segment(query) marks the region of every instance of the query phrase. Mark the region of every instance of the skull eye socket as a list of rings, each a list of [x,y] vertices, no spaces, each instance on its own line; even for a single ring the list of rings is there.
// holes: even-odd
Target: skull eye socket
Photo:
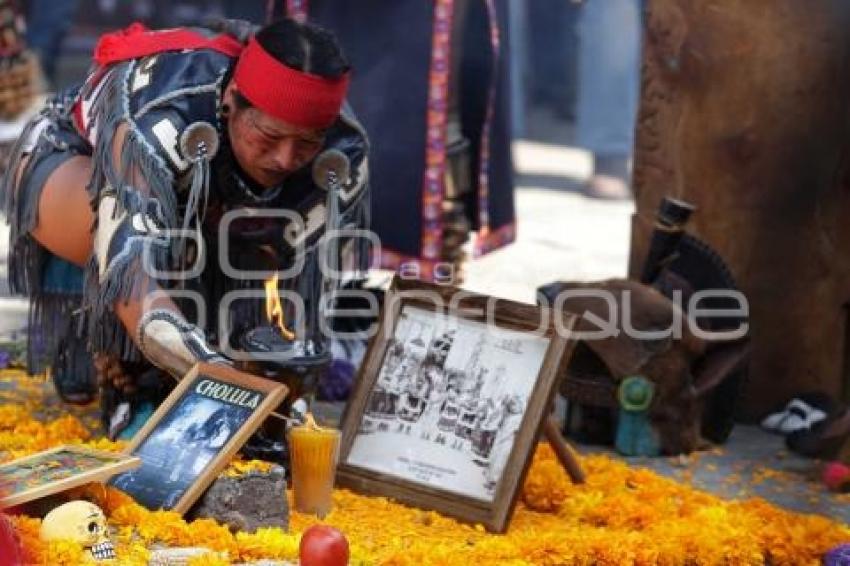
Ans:
[[[98,524],[93,521],[88,524],[88,531],[93,534],[97,533],[99,528]]]

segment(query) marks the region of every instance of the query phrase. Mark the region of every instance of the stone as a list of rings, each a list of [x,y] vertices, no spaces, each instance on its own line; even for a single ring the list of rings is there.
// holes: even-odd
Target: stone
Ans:
[[[239,476],[221,476],[211,486],[190,513],[190,518],[212,518],[236,531],[254,533],[258,528],[272,527],[288,529],[289,511],[286,493],[286,480],[285,469],[276,465],[268,472],[251,471]]]

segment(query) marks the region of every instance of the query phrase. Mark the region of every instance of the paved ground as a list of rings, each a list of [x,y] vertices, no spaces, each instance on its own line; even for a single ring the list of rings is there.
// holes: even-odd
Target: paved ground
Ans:
[[[466,271],[465,286],[472,290],[533,303],[537,286],[557,280],[590,280],[625,276],[627,269],[627,255],[629,247],[630,219],[635,206],[630,202],[609,202],[585,198],[579,191],[580,182],[590,173],[590,159],[585,153],[568,147],[522,141],[514,144],[519,188],[516,194],[518,234],[516,243],[471,262]]]
[[[781,437],[768,434],[754,426],[738,426],[734,430],[730,439],[723,447],[681,458],[653,458],[629,459],[633,465],[646,466],[664,474],[727,498],[739,498],[762,497],[789,509],[801,512],[825,515],[844,522],[850,522],[850,495],[835,495],[826,490],[819,481],[820,463],[794,455],[786,450]],[[596,450],[590,447],[581,447],[582,450]]]
[[[523,301],[532,302],[537,286],[559,279],[588,280],[625,275],[629,237],[629,225],[633,207],[631,203],[613,203],[587,199],[580,194],[581,181],[589,174],[590,164],[587,154],[564,145],[569,130],[555,127],[546,116],[537,116],[539,138],[552,143],[520,141],[514,145],[519,185],[516,195],[518,218],[518,240],[514,245],[471,262],[467,268],[466,286],[472,290]],[[817,463],[787,454],[780,438],[768,435],[753,427],[737,427],[727,445],[719,449],[687,458],[638,460],[634,462],[729,497],[762,496],[790,508],[829,515],[846,521],[850,520],[850,496],[829,495],[817,481]],[[8,297],[5,285],[6,233],[0,233],[0,278],[0,335],[21,330],[25,325],[25,302]],[[580,447],[582,451],[600,448]]]

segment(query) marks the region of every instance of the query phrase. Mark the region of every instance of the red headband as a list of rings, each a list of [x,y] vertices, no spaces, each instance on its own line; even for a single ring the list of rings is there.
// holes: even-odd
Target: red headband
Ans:
[[[289,124],[312,129],[324,129],[333,124],[339,113],[346,93],[349,80],[348,73],[337,79],[329,79],[295,70],[283,64],[270,55],[253,37],[240,55],[235,69],[234,80],[241,94],[256,107],[262,111]]]

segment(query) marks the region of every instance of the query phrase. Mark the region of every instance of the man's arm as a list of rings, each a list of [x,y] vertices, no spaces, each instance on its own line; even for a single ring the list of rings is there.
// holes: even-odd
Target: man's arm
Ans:
[[[170,246],[170,239],[161,235],[162,219],[157,217],[155,200],[149,193],[145,179],[134,169],[126,177],[140,196],[151,201],[150,214],[132,216],[117,206],[114,197],[107,192],[100,195],[97,204],[97,227],[95,232],[94,255],[97,263],[99,283],[107,285],[117,262],[128,261],[121,255],[134,248],[136,255],[124,269],[132,270],[133,287],[116,300],[112,306],[129,335],[149,362],[177,377],[181,377],[197,362],[226,362],[225,358],[216,352],[208,343],[201,329],[187,321],[175,303],[150,274],[144,264],[144,257],[138,257],[138,247],[130,248],[130,241],[136,239],[142,241],[142,248],[154,246]],[[120,153],[128,127],[123,123],[117,131],[113,146],[113,163],[120,163]]]

